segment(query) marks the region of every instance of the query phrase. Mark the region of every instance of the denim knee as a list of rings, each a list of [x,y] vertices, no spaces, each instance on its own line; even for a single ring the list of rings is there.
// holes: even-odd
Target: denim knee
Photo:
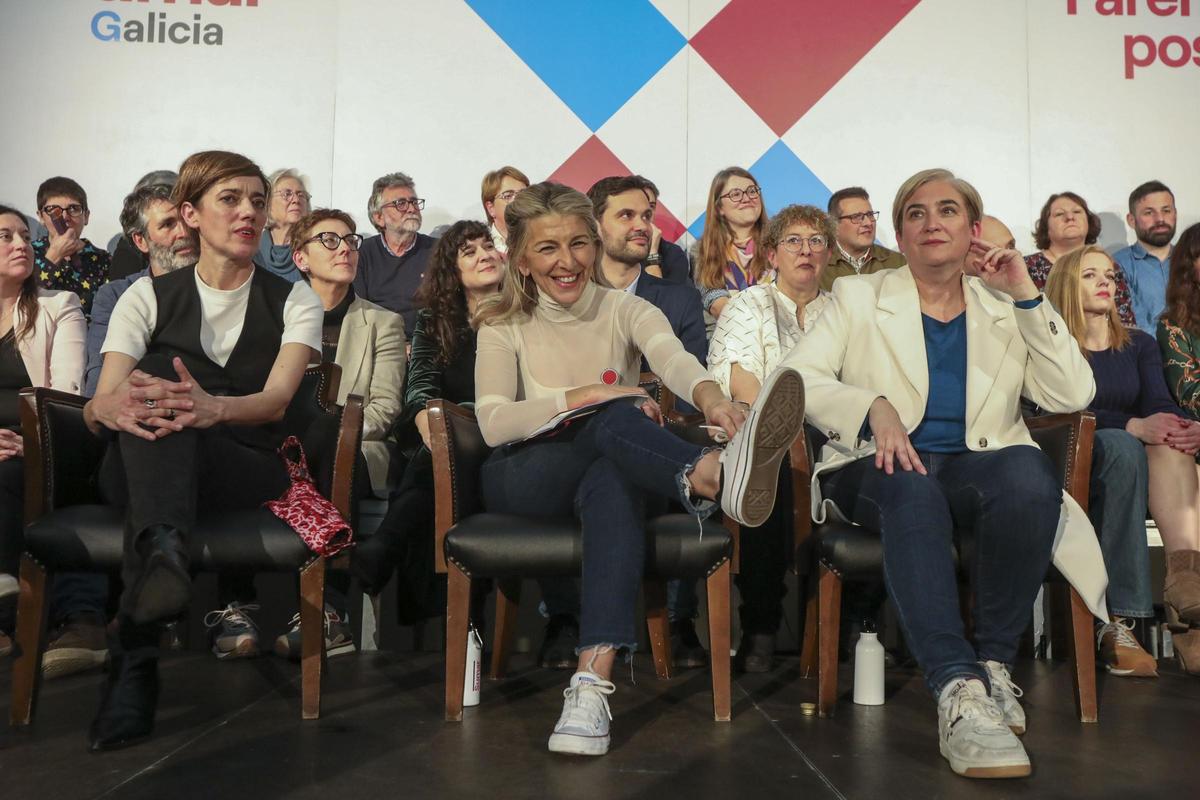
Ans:
[[[1062,479],[1048,456],[1036,446],[1016,445],[999,451],[1004,456],[998,463],[993,474],[996,486],[1002,486],[1007,494],[1029,504],[1044,504],[1060,506],[1062,498]]]
[[[1134,479],[1148,475],[1148,465],[1145,445],[1138,439],[1126,431],[1118,429],[1104,429],[1095,432],[1093,448],[1093,474],[1101,472],[1112,472],[1127,479]]]

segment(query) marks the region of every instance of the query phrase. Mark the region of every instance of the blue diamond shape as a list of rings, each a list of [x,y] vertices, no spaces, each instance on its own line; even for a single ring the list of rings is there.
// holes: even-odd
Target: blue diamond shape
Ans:
[[[792,151],[781,139],[774,145],[749,168],[763,191],[768,213],[773,214],[786,205],[797,203],[812,204],[824,209],[832,192]],[[701,214],[688,228],[693,237],[700,239],[704,229],[705,215]]]
[[[559,0],[466,0],[469,5],[594,133],[686,44],[686,38],[647,0],[624,0],[611,4],[607,2],[564,3]]]

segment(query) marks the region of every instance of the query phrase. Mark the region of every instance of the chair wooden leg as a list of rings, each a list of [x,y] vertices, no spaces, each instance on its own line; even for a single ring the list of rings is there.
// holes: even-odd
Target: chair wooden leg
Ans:
[[[302,687],[302,718],[306,720],[318,719],[320,715],[321,689],[322,674],[325,660],[324,609],[325,559],[316,558],[300,571],[300,620]]]
[[[471,579],[452,563],[447,563],[448,585],[446,623],[445,716],[447,721],[461,721],[463,717],[463,698],[467,652],[467,642],[471,586]]]
[[[806,679],[815,677],[818,669],[818,631],[819,621],[818,614],[819,602],[817,588],[819,584],[818,574],[811,573],[803,578],[805,595],[804,608],[805,619],[800,663],[801,677]]]
[[[496,583],[495,615],[490,680],[501,680],[507,673],[508,662],[516,632],[521,586],[520,578],[499,580]]]
[[[672,659],[669,624],[667,609],[667,597],[665,581],[658,579],[646,579],[643,583],[643,593],[648,633],[657,676],[661,679],[670,679],[672,675]]]
[[[731,671],[730,660],[731,638],[731,579],[730,564],[728,560],[707,578],[707,607],[709,630],[710,667],[712,675],[713,704],[715,721],[731,721]]]
[[[1070,593],[1073,651],[1074,683],[1076,703],[1081,722],[1088,723],[1098,723],[1098,704],[1095,651],[1093,633],[1093,617],[1080,596],[1072,587]]]
[[[14,646],[14,661],[12,669],[12,703],[10,713],[10,724],[15,727],[30,725],[41,675],[42,644],[46,625],[46,592],[47,576],[45,570],[25,554],[21,561],[19,580],[20,584]]]
[[[818,629],[818,713],[821,718],[833,716],[836,704],[838,672],[838,648],[842,586],[841,579],[823,565],[820,569],[820,577],[818,611],[819,618]]]

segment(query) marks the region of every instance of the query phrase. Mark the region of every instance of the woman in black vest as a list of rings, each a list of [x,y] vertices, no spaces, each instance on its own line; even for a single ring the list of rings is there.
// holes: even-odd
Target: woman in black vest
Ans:
[[[195,153],[184,162],[172,196],[185,222],[199,233],[200,257],[195,267],[135,282],[116,303],[103,349],[104,361],[96,394],[84,413],[93,432],[116,432],[100,471],[101,488],[112,503],[127,505],[124,583],[105,696],[91,730],[92,750],[116,749],[147,737],[152,729],[158,689],[157,658],[158,624],[183,612],[190,597],[187,539],[200,505],[207,509],[250,509],[283,493],[289,481],[276,449],[285,437],[280,422],[308,364],[320,353],[323,308],[307,283],[291,283],[252,264],[265,222],[268,184],[259,167],[241,155],[219,151]]]

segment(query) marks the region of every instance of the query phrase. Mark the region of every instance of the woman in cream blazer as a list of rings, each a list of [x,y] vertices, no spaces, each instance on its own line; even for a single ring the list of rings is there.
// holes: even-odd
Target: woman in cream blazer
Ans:
[[[1047,457],[1037,449],[1020,415],[1022,395],[1053,413],[1086,409],[1096,389],[1091,371],[1061,317],[1037,292],[1018,253],[977,240],[982,204],[974,187],[945,170],[928,170],[911,177],[899,190],[892,212],[899,242],[910,266],[836,281],[831,304],[780,365],[798,370],[805,381],[807,420],[829,437],[813,475],[813,515],[821,521],[830,507],[843,517],[881,531],[888,588],[908,642],[940,707],[940,750],[957,773],[973,777],[1003,777],[1029,774],[1029,759],[1012,732],[1024,732],[1025,720],[1009,670],[1051,558],[1098,616],[1105,619],[1104,591],[1107,579],[1096,537],[1085,514],[1063,492]],[[955,528],[973,527],[977,543],[972,572],[976,642],[964,638],[951,545]],[[962,274],[969,251],[981,265],[978,278]]]

